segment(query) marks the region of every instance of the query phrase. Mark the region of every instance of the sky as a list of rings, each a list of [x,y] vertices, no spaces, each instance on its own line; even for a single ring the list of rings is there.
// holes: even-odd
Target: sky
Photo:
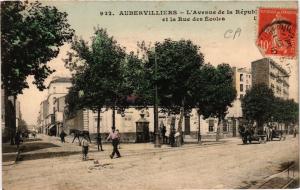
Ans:
[[[188,39],[201,47],[200,50],[204,55],[206,63],[210,63],[216,65],[223,63],[227,63],[233,66],[251,68],[251,61],[263,58],[255,43],[257,35],[257,20],[256,14],[235,14],[236,10],[240,11],[254,11],[261,7],[297,8],[297,2],[258,2],[254,1],[248,2],[210,2],[206,1],[198,2],[187,1],[183,2],[173,2],[169,1],[161,2],[123,2],[112,1],[108,2],[92,1],[42,1],[42,4],[57,7],[60,11],[64,11],[68,13],[68,20],[76,35],[88,41],[93,34],[95,27],[106,28],[109,35],[114,37],[120,45],[126,47],[126,51],[136,51],[137,47],[137,42],[144,41],[152,44],[156,41],[162,41],[167,38],[171,38],[173,40]],[[47,94],[47,90],[40,92],[32,83],[34,77],[28,77],[28,81],[30,88],[23,91],[23,94],[18,96],[21,106],[21,110],[23,118],[29,124],[36,124],[40,102],[46,98]],[[275,61],[284,67],[288,63],[290,64],[291,74],[289,81],[290,83],[290,98],[295,98],[298,102],[298,62],[294,59],[285,59],[274,57]],[[48,63],[51,67],[57,71],[47,78],[46,85],[55,76],[70,76],[69,72],[64,66],[63,58],[70,49],[70,45],[66,44],[60,48],[60,54]],[[177,11],[180,15],[169,15],[165,16],[159,15],[133,15],[129,16],[119,15],[121,11],[149,11],[163,10],[170,11]],[[206,16],[223,18],[224,16],[225,21],[187,21],[163,22],[162,19],[171,17],[178,20],[178,17],[189,18],[202,18]],[[230,10],[234,14],[225,14],[203,15],[199,14],[189,15],[186,13],[194,11],[225,11]],[[111,11],[114,16],[101,16],[99,12],[107,12]]]

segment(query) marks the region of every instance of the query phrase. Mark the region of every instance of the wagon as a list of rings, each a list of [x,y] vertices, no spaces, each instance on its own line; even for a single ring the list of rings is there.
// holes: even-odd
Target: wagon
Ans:
[[[275,138],[279,139],[279,142],[281,140],[285,140],[286,137],[284,136],[282,131],[278,130],[274,130],[272,131],[271,140],[273,140]]]
[[[243,144],[247,144],[249,141],[250,145],[253,141],[257,141],[260,143],[258,144],[265,143],[266,143],[266,135],[264,134],[258,134],[254,133],[252,129],[251,128],[247,128],[241,127],[239,132],[240,132],[242,138]]]

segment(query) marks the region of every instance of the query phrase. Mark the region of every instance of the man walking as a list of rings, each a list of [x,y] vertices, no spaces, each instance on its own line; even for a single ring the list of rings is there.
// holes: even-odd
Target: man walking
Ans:
[[[110,156],[111,160],[114,156],[116,152],[117,155],[117,158],[121,157],[121,156],[118,149],[119,139],[120,138],[119,133],[114,129],[116,128],[112,128],[112,130],[107,138],[108,142],[111,139],[112,140],[113,150],[112,154]]]
[[[63,129],[60,134],[61,142],[64,143],[65,143],[65,138],[66,134]]]

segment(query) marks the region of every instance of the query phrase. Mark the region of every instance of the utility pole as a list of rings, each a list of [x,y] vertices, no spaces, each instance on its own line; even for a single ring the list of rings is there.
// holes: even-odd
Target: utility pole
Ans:
[[[161,146],[159,137],[158,120],[158,97],[157,80],[157,60],[156,56],[155,45],[154,48],[155,64],[155,94],[154,111],[154,124],[155,138],[154,147],[156,148],[160,148]]]

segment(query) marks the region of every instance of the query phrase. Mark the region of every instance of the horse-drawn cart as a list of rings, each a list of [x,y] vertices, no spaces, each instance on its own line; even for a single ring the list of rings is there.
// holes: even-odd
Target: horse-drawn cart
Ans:
[[[266,143],[266,135],[262,133],[256,133],[254,129],[251,127],[245,127],[241,126],[239,130],[240,134],[242,138],[243,144],[248,144],[246,143],[252,144],[252,142],[256,141],[260,144],[262,143]]]

